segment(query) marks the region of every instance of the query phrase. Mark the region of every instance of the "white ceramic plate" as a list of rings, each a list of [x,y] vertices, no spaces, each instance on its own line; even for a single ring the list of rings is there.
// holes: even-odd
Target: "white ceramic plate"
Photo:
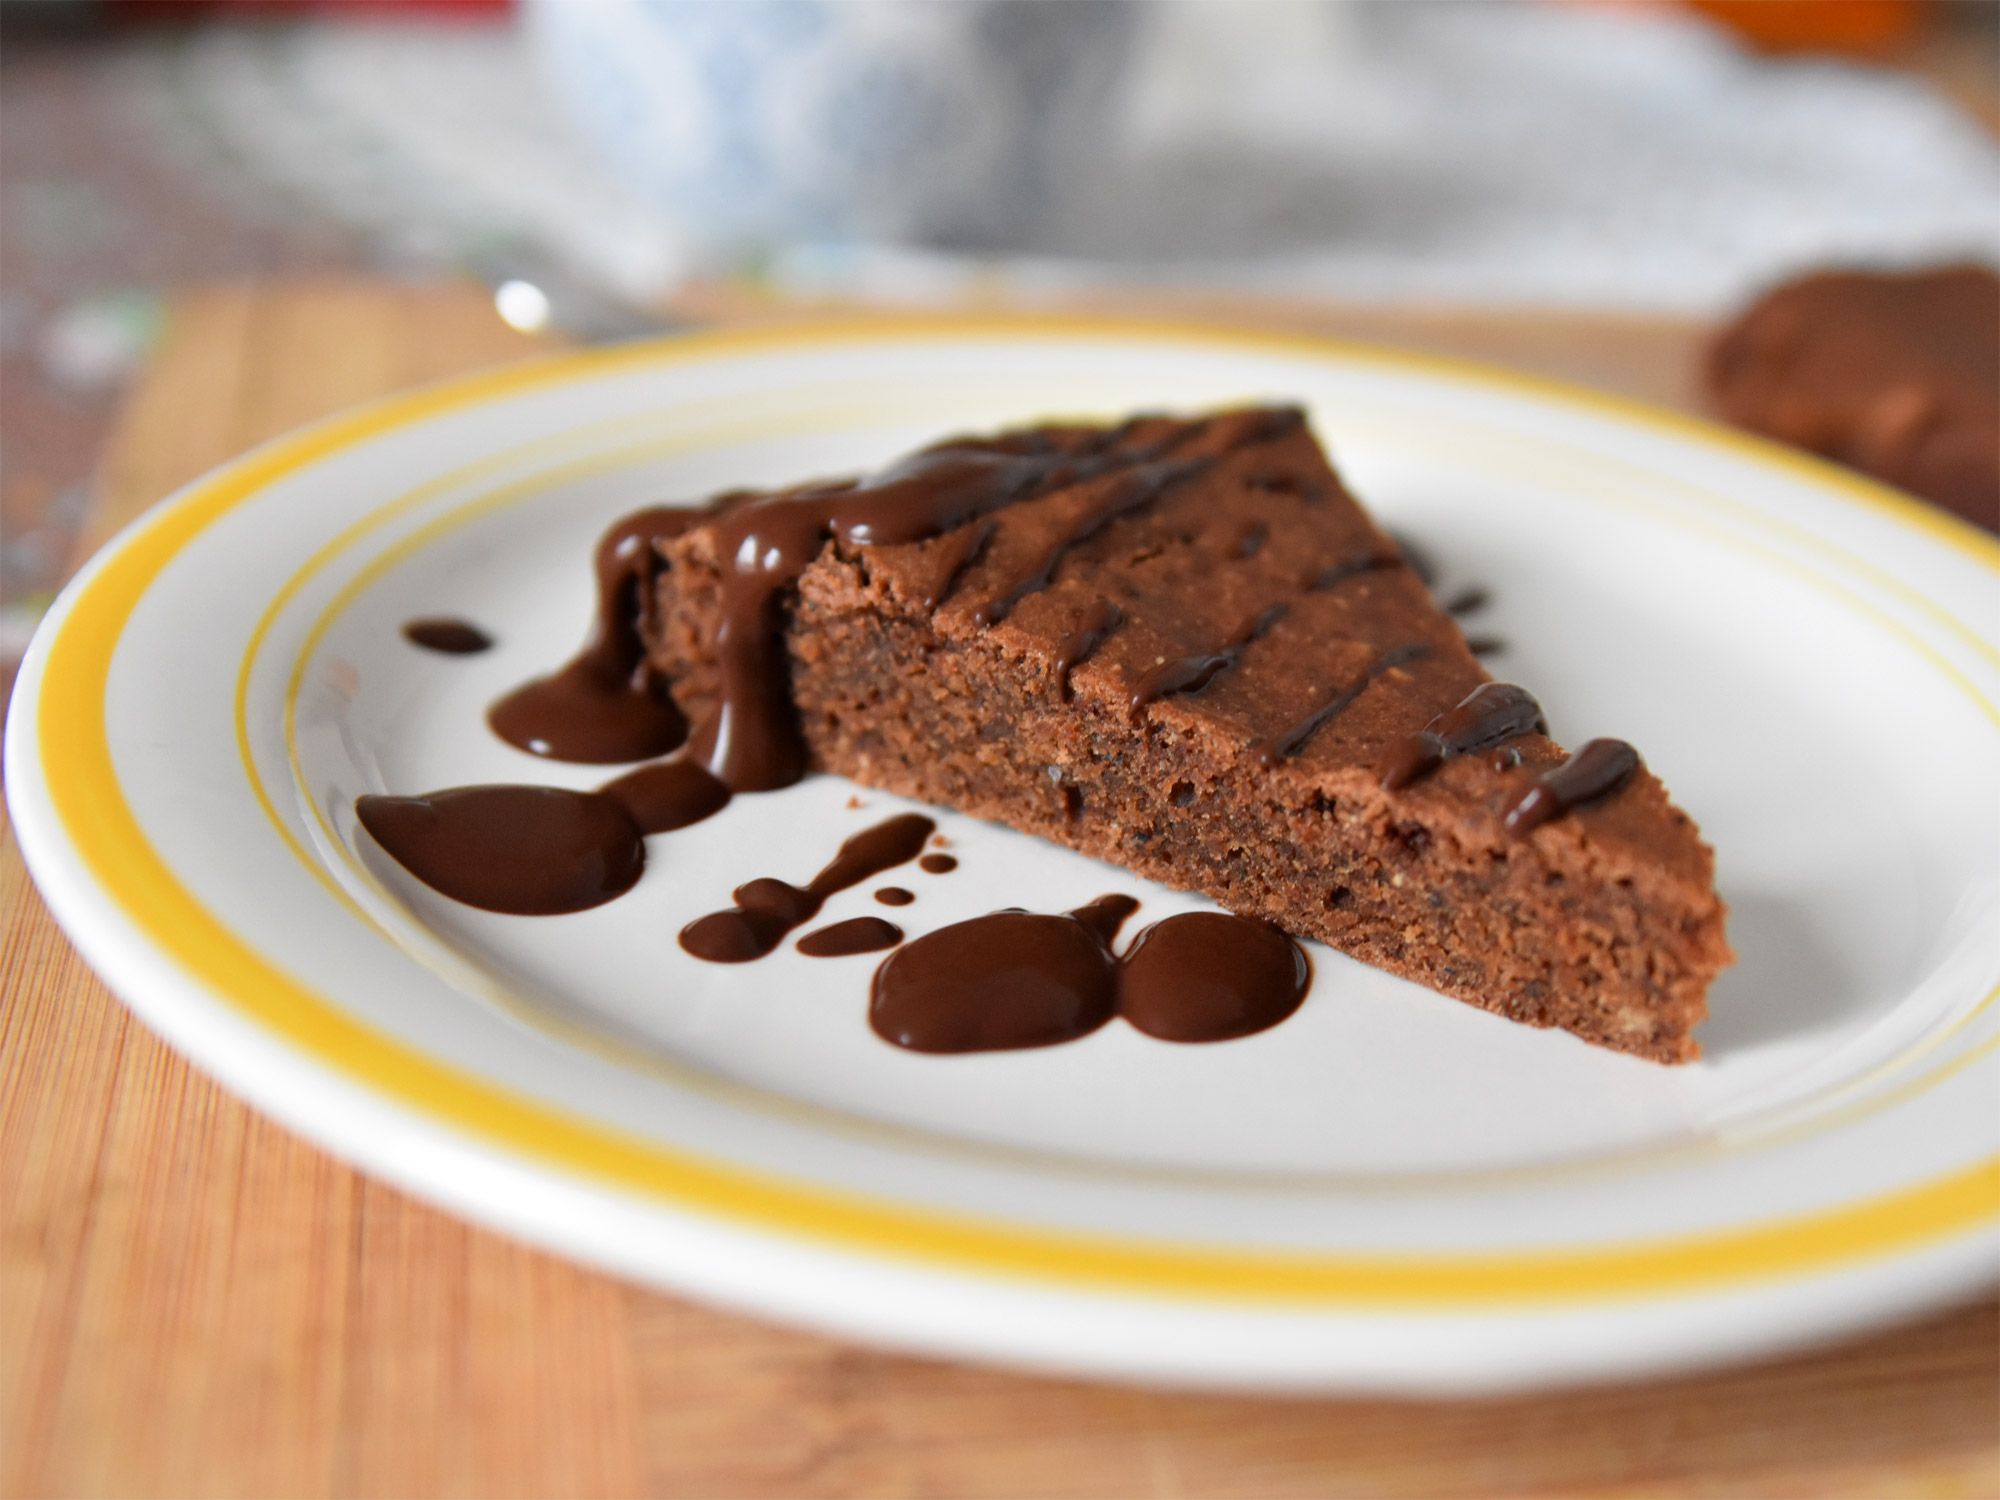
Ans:
[[[398,398],[262,448],[157,507],[78,577],[40,632],[17,689],[5,769],[24,850],[57,916],[105,978],[152,1026],[258,1105],[363,1167],[525,1238],[649,1281],[889,1344],[1140,1379],[1292,1389],[1486,1390],[1685,1366],[1835,1333],[1960,1294],[1994,1274],[2000,1233],[2000,828],[2000,547],[1923,507],[1817,464],[1701,424],[1509,376],[1316,341],[1068,322],[886,324],[715,335],[556,359]],[[1488,585],[1506,673],[1536,687],[1560,736],[1632,738],[1715,844],[1740,962],[1715,988],[1702,1065],[1668,1070],[1500,1021],[1322,951],[1304,1011],[1271,1033],[1212,1047],[1172,1047],[1117,1026],[1051,1051],[938,1059],[890,1049],[864,1023],[869,958],[711,967],[685,957],[671,934],[753,874],[810,875],[839,839],[898,804],[821,777],[657,842],[642,886],[620,902],[571,918],[498,918],[433,897],[356,838],[355,794],[504,779],[590,784],[597,773],[532,761],[485,731],[484,702],[571,648],[589,608],[586,558],[599,528],[637,503],[871,464],[939,434],[1055,414],[1197,407],[1252,397],[1299,398],[1376,514],[1431,546],[1451,581]],[[1017,834],[940,813],[963,862],[897,917],[913,934],[1004,904],[1056,909],[1110,889],[1134,890],[1153,919],[1198,903]],[[489,626],[502,645],[469,659],[415,651],[397,633],[417,613],[458,613]],[[865,887],[835,901],[830,917],[874,909]]]

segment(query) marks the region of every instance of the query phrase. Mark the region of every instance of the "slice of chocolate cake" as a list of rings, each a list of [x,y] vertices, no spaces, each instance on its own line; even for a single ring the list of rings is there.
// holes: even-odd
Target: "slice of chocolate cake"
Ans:
[[[1692,1059],[1707,986],[1730,959],[1708,848],[1627,745],[1601,740],[1566,758],[1523,689],[1493,683],[1401,553],[1341,485],[1298,411],[1254,408],[1193,420],[1143,416],[1114,427],[1059,426],[930,448],[865,480],[724,499],[702,510],[644,512],[613,533],[599,557],[607,607],[594,648],[606,679],[669,692],[694,728],[689,750],[737,792],[783,785],[813,767],[1029,831],[1285,927],[1490,1011],[1663,1062]]]

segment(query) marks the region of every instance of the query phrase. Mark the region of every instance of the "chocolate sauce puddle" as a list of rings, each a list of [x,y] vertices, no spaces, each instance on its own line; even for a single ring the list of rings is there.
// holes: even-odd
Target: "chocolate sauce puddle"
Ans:
[[[1540,704],[1526,690],[1510,683],[1484,683],[1453,708],[1434,718],[1423,730],[1412,733],[1391,746],[1381,766],[1381,783],[1386,790],[1401,790],[1435,771],[1448,760],[1500,745],[1504,741],[1532,733],[1547,733]]]
[[[1509,833],[1521,837],[1574,808],[1606,797],[1621,789],[1640,768],[1642,761],[1634,747],[1622,740],[1602,738],[1589,741],[1565,762],[1538,777],[1505,813],[1503,823]]]
[[[699,764],[682,756],[642,766],[606,784],[600,791],[622,804],[644,834],[662,833],[687,827],[719,812],[731,799],[731,791]]]
[[[871,990],[870,1027],[893,1045],[929,1054],[1018,1050],[1078,1040],[1120,1014],[1146,1034],[1174,1042],[1209,1042],[1245,1036],[1277,1024],[1297,1010],[1310,985],[1311,967],[1297,943],[1268,923],[1221,913],[1186,913],[1146,927],[1121,960],[1111,946],[1138,902],[1115,894],[1059,916],[1008,909],[939,929],[897,951],[878,967]]]
[[[475,785],[411,797],[370,795],[357,799],[356,810],[363,827],[404,869],[440,893],[480,909],[518,915],[554,915],[586,910],[621,895],[637,882],[646,862],[642,834],[620,802],[599,793],[520,785]]]
[[[815,917],[828,897],[916,857],[936,827],[932,820],[919,814],[901,814],[845,840],[834,859],[802,889],[768,876],[747,882],[731,893],[737,905],[696,919],[683,928],[679,936],[680,947],[695,957],[711,962],[734,963],[761,958],[775,949],[790,932]]]
[[[1268,923],[1219,912],[1195,912],[1174,916],[1145,928],[1120,963],[1120,1015],[1142,1032],[1163,1040],[1186,1043],[1221,1041],[1253,1034],[1283,1022],[1302,1004],[1311,982],[1311,968],[1303,949],[1286,934]]]
[[[410,620],[402,626],[402,633],[407,640],[418,647],[441,654],[458,655],[476,654],[490,649],[494,643],[491,636],[470,622],[454,617],[424,617]]]
[[[887,950],[902,942],[904,935],[902,929],[883,919],[871,916],[861,916],[819,928],[802,936],[796,946],[800,953],[814,957],[841,957]]]

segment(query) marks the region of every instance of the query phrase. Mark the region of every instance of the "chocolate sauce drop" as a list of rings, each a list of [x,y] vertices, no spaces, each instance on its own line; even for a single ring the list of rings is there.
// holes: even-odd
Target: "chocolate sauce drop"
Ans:
[[[1219,1041],[1250,1035],[1281,1023],[1297,1010],[1310,986],[1311,968],[1304,952],[1286,933],[1267,923],[1215,911],[1175,915],[1144,929],[1120,965],[1120,1014],[1142,1032],[1163,1040],[1186,1043]]]
[[[903,930],[888,921],[872,916],[861,916],[819,928],[802,936],[796,946],[800,953],[814,957],[841,957],[890,949],[903,941]]]
[[[1473,635],[1466,638],[1466,646],[1475,656],[1482,657],[1503,653],[1506,649],[1506,643],[1503,638],[1491,635]]]
[[[403,636],[413,644],[427,650],[450,655],[476,654],[490,649],[494,643],[488,634],[470,622],[450,617],[426,617],[409,620],[402,628]]]
[[[885,906],[898,907],[910,905],[916,900],[914,894],[905,888],[890,886],[875,891],[875,899]]]
[[[1547,732],[1539,703],[1524,689],[1512,684],[1484,683],[1453,708],[1433,719],[1423,730],[1412,733],[1392,746],[1381,765],[1381,785],[1388,790],[1399,790],[1432,773],[1448,759],[1493,747],[1524,734]]]
[[[1045,915],[1010,909],[944,927],[898,949],[875,971],[868,1019],[874,1032],[893,1045],[924,1053],[960,1053],[1011,1050],[1052,1045],[1086,1036],[1110,1020],[1117,1007],[1117,965],[1100,933],[1076,915]]]
[[[475,785],[413,797],[369,795],[356,800],[359,821],[380,846],[415,877],[446,896],[485,910],[521,915],[550,915],[581,911],[617,897],[635,885],[646,863],[642,835],[626,811],[615,799],[596,793],[523,785]]]
[[[1507,811],[1502,822],[1509,833],[1521,837],[1572,809],[1610,795],[1624,786],[1643,764],[1632,745],[1617,739],[1595,739],[1586,743],[1568,760],[1537,778]]]
[[[761,958],[775,949],[789,932],[815,917],[828,897],[916,857],[934,830],[934,821],[921,815],[903,814],[856,834],[844,842],[833,860],[803,889],[771,877],[750,880],[732,893],[736,905],[698,918],[683,928],[678,938],[683,950],[710,962],[735,963]]]
[[[600,791],[623,805],[643,833],[652,834],[675,830],[695,824],[720,811],[732,799],[729,789],[696,763],[683,757],[645,765],[604,785]]]
[[[924,872],[935,875],[950,873],[958,867],[958,861],[954,856],[943,853],[933,852],[922,855],[918,861],[919,866]]]
[[[1447,612],[1457,617],[1476,612],[1485,608],[1490,601],[1489,590],[1479,586],[1472,586],[1462,590],[1444,605]]]

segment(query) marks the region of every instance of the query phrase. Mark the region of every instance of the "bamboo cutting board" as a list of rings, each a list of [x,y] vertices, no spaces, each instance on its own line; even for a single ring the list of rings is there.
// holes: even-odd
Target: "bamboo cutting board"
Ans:
[[[1819,1354],[1692,1379],[1563,1395],[1463,1403],[1281,1401],[1160,1395],[892,1357],[731,1316],[585,1271],[470,1227],[354,1173],[233,1101],[137,1025],[93,978],[44,913],[8,838],[0,856],[0,1492],[8,1496],[850,1496],[1139,1497],[1403,1495],[2000,1495],[2000,1306],[1988,1301]],[[184,300],[104,462],[92,544],[173,487],[271,434],[371,395],[526,352],[479,291],[336,286],[210,292]],[[1313,312],[1284,321],[1509,362],[1664,399],[1683,396],[1695,331],[1664,323]]]

